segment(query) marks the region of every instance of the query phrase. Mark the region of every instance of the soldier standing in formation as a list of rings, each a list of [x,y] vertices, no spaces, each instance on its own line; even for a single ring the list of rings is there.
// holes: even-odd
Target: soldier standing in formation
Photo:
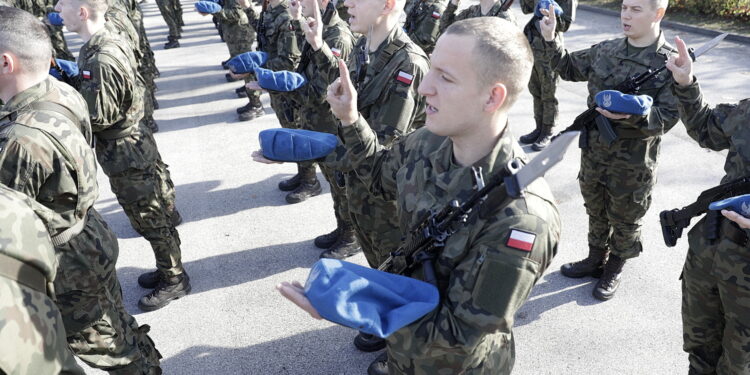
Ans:
[[[746,374],[750,369],[750,313],[750,256],[748,252],[748,220],[733,212],[722,212],[727,218],[744,224],[743,229],[727,220],[714,224],[713,229],[704,216],[688,233],[689,247],[682,274],[682,309],[684,349],[689,355],[690,374]],[[692,60],[682,39],[676,38],[679,55],[671,57],[667,65],[674,79],[673,91],[679,101],[680,115],[688,134],[702,147],[717,151],[729,150],[724,168],[726,172],[720,183],[724,183],[748,177],[750,150],[746,142],[750,137],[750,99],[745,99],[736,104],[722,104],[712,108],[705,102],[699,85],[692,71]],[[720,227],[720,239],[708,240],[708,233],[714,231]]]
[[[581,164],[578,178],[589,220],[589,255],[584,260],[563,265],[561,271],[564,276],[575,278],[590,276],[599,278],[593,291],[594,298],[608,300],[613,297],[620,283],[622,270],[627,260],[638,256],[643,249],[641,238],[642,219],[651,204],[651,192],[656,182],[656,168],[662,135],[672,128],[678,120],[677,103],[671,91],[671,80],[667,74],[663,74],[641,86],[641,93],[653,97],[651,110],[647,117],[614,113],[598,108],[598,112],[609,120],[619,136],[611,145],[601,137],[595,126],[582,135],[589,146],[581,150]],[[603,90],[612,89],[626,79],[649,69],[658,69],[674,50],[666,41],[659,25],[666,11],[667,0],[623,0],[621,18],[625,37],[602,42],[587,49],[570,53],[556,41],[556,17],[545,16],[540,23],[541,33],[552,51],[550,63],[565,81],[588,81],[588,106],[595,106],[594,95]],[[554,12],[552,6],[545,13]]]
[[[122,302],[121,288],[115,270],[119,249],[116,237],[93,206],[98,196],[96,159],[90,145],[92,141],[89,116],[84,99],[69,85],[59,82],[48,75],[51,53],[50,40],[42,23],[25,11],[4,7],[0,9],[0,55],[4,61],[0,78],[0,97],[5,103],[0,121],[0,184],[21,192],[34,199],[33,208],[47,228],[57,256],[58,270],[54,283],[56,302],[60,310],[69,346],[78,357],[90,366],[121,374],[161,374],[159,362],[161,357],[148,335],[149,326],[139,326],[134,318],[126,312]],[[62,0],[63,4],[79,0]]]
[[[179,219],[174,206],[173,185],[159,152],[151,131],[139,125],[143,112],[143,90],[135,65],[134,57],[125,42],[106,28],[104,16],[107,6],[104,0],[60,0],[57,6],[69,30],[78,34],[85,42],[80,51],[78,61],[80,74],[78,88],[87,103],[95,137],[97,158],[104,172],[109,178],[112,190],[136,231],[149,241],[156,257],[157,270],[141,275],[138,279],[140,286],[153,290],[139,300],[139,307],[145,311],[155,310],[189,293],[191,288],[189,278],[182,265],[179,235],[175,227]]]
[[[164,46],[164,49],[171,49],[180,47],[179,41],[184,23],[182,16],[182,12],[180,0],[156,0],[157,5],[162,16],[168,27],[168,39]]]
[[[512,11],[508,8],[513,0],[480,0],[479,4],[470,6],[463,10],[457,16],[456,13],[460,4],[460,0],[450,0],[441,18],[440,27],[442,33],[453,23],[460,20],[479,17],[498,17],[516,23],[516,19]]]
[[[447,0],[407,0],[405,7],[406,20],[404,24],[404,29],[410,38],[429,55],[432,51],[441,32],[440,21],[446,7]]]

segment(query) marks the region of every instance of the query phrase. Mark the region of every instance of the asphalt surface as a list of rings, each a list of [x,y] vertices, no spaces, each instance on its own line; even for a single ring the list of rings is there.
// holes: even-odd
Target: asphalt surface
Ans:
[[[258,148],[258,131],[279,126],[264,94],[262,98],[268,114],[251,122],[238,122],[234,109],[247,103],[233,92],[241,83],[227,83],[219,63],[229,56],[209,18],[194,12],[191,1],[183,1],[186,25],[180,49],[162,50],[168,32],[155,3],[150,0],[142,5],[149,36],[161,74],[157,96],[161,107],[154,115],[162,130],[155,135],[164,161],[169,164],[177,192],[177,205],[185,221],[180,227],[184,265],[192,280],[193,293],[155,312],[143,313],[136,307],[139,297],[148,292],[137,285],[137,275],[152,269],[155,259],[148,243],[135,233],[111,192],[104,174],[99,173],[100,197],[96,206],[119,237],[120,254],[117,271],[123,288],[125,306],[141,324],[151,325],[151,335],[163,357],[164,374],[364,374],[375,354],[360,353],[350,343],[356,332],[326,321],[315,321],[277,294],[273,286],[284,280],[304,280],[320,251],[313,246],[312,239],[335,228],[335,221],[327,185],[323,195],[289,206],[275,184],[295,173],[294,165],[263,165],[252,162],[250,152]],[[582,258],[587,252],[587,221],[577,181],[579,150],[572,148],[564,161],[546,175],[561,209],[564,236],[555,260],[518,313],[514,330],[517,356],[514,374],[686,374],[688,357],[682,351],[679,276],[688,246],[684,237],[675,248],[667,248],[662,241],[657,212],[690,204],[701,191],[720,182],[725,154],[699,149],[679,124],[663,139],[658,176],[651,209],[643,221],[644,254],[626,265],[622,284],[613,301],[600,302],[591,296],[594,279],[567,280],[558,272],[561,264]],[[750,74],[746,64],[748,46],[727,41],[699,60],[695,70],[710,102],[735,102],[746,97]],[[577,21],[565,35],[567,48],[574,50],[620,35],[619,18],[579,10]],[[585,106],[586,84],[563,82],[558,89],[561,111],[559,124],[567,126]],[[509,122],[516,137],[533,129],[532,98],[526,93],[515,106]],[[710,39],[704,35],[679,33],[693,47]],[[366,264],[363,255],[351,258],[355,263]],[[73,49],[81,43],[68,33]],[[671,38],[678,33],[667,29],[666,34]],[[87,369],[87,374],[100,374],[99,370]],[[521,22],[527,19],[514,7]]]

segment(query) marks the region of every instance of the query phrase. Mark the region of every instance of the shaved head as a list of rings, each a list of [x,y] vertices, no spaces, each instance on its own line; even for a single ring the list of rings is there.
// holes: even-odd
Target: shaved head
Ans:
[[[11,53],[17,60],[17,68],[21,73],[40,74],[49,71],[52,54],[51,40],[46,27],[30,13],[19,9],[0,5],[0,54]]]

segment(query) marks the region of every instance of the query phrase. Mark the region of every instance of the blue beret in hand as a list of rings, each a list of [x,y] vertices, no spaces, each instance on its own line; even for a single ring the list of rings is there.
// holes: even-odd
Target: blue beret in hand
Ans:
[[[56,65],[69,77],[74,77],[79,75],[79,69],[77,63],[72,61],[65,60],[59,59],[55,59]],[[55,73],[50,73],[58,79],[62,79],[62,77],[58,77]],[[55,70],[54,67],[51,71]]]
[[[264,130],[259,133],[259,138],[263,156],[271,160],[290,162],[294,162],[318,159],[327,155],[336,148],[338,141],[337,137],[333,134],[299,129],[295,129],[277,128]]]
[[[232,58],[226,63],[232,72],[239,74],[249,73],[254,72],[255,69],[264,65],[268,59],[268,55],[266,52],[258,51],[253,51],[240,54]]]
[[[598,107],[612,112],[644,116],[649,114],[654,99],[647,95],[628,95],[615,90],[604,90],[595,95],[595,100]]]
[[[48,20],[51,25],[58,26],[63,26],[64,24],[63,20],[61,16],[58,12],[52,12],[47,15]]]
[[[270,70],[262,68],[256,68],[255,73],[259,86],[267,90],[286,92],[294,91],[307,83],[306,79],[299,73],[287,71],[274,72]]]
[[[305,285],[305,295],[323,318],[336,323],[384,338],[432,311],[438,306],[439,294],[436,287],[428,283],[408,277],[392,274],[347,262],[333,259],[321,259],[313,265]]]
[[[563,14],[563,10],[557,2],[553,0],[540,0],[537,4],[535,11],[535,15],[539,17],[543,17],[543,14],[541,13],[541,9],[549,9],[550,4],[554,5],[554,11],[556,16],[559,16]]]
[[[199,1],[195,3],[195,7],[198,12],[208,14],[213,14],[218,12],[222,10],[222,7],[216,3],[211,1]]]
[[[750,218],[750,194],[743,195],[737,196],[714,202],[709,205],[709,209],[714,210],[720,210],[724,209],[734,211],[747,218]]]

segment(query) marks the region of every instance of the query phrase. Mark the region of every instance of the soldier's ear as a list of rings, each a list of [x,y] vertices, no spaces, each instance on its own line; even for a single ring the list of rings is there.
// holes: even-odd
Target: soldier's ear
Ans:
[[[666,8],[661,7],[661,8],[656,9],[656,15],[655,22],[661,22],[661,21],[665,15],[666,12]]]
[[[13,73],[16,69],[16,60],[12,54],[6,52],[0,55],[0,73],[5,74],[9,74]]]
[[[384,5],[384,9],[383,13],[386,14],[391,13],[396,7],[398,3],[398,0],[386,0]]]
[[[489,91],[484,106],[484,111],[488,113],[493,113],[500,109],[506,101],[508,94],[508,90],[505,84],[499,82],[489,87]]]

